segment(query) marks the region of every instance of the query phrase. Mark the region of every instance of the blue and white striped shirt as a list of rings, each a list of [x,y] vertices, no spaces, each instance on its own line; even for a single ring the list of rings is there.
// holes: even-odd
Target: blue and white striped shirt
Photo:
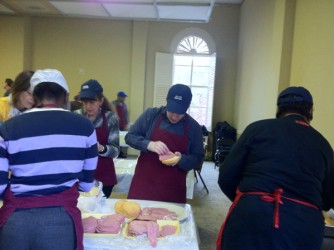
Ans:
[[[71,187],[77,182],[79,190],[87,192],[94,186],[94,173],[97,163],[97,140],[94,126],[88,119],[80,115],[58,108],[46,109],[34,108],[24,113],[5,122],[0,128],[0,197],[2,196],[9,182],[11,189],[15,196],[34,196],[55,194],[63,191]],[[12,177],[8,181],[8,174],[10,170]]]

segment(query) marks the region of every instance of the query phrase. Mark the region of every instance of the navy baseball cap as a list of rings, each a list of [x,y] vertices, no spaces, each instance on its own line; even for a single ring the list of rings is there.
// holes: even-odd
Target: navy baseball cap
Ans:
[[[167,96],[167,111],[178,114],[185,114],[190,105],[192,99],[192,95],[191,90],[187,85],[179,84],[174,84],[169,90]]]
[[[103,89],[99,82],[97,80],[91,79],[81,85],[81,89],[79,97],[81,99],[94,99],[103,93]]]
[[[126,93],[122,91],[121,91],[119,92],[118,92],[117,96],[122,97],[127,97]]]
[[[277,105],[285,103],[305,102],[312,104],[313,104],[313,100],[312,96],[309,91],[305,88],[303,87],[299,87],[293,86],[287,88],[280,93],[277,100]]]

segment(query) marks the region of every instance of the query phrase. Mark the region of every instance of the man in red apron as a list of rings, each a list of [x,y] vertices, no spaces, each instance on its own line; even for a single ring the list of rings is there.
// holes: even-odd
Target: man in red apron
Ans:
[[[321,210],[328,210],[334,207],[334,172],[333,151],[329,143],[320,133],[310,126],[313,109],[313,99],[308,90],[302,87],[290,87],[281,92],[277,101],[278,106],[276,119],[268,119],[252,123],[244,131],[221,166],[218,183],[225,194],[233,203],[217,239],[217,250],[226,249],[241,250],[281,250],[286,249],[321,250],[324,228],[324,219]]]
[[[126,93],[122,91],[117,93],[117,100],[115,100],[112,102],[115,106],[117,111],[117,113],[119,120],[119,127],[121,131],[123,131],[127,130],[127,127],[129,123],[128,112],[127,106],[125,102],[125,99],[128,97]]]
[[[140,116],[130,129],[125,138],[126,143],[132,147],[141,151],[129,191],[128,198],[182,203],[186,203],[186,178],[187,172],[200,165],[203,160],[204,154],[201,126],[190,116],[186,112],[190,105],[192,97],[191,90],[187,85],[177,84],[171,87],[167,96],[167,106],[158,108],[149,108]],[[159,160],[159,156],[171,153],[175,153],[180,156],[179,161],[172,165],[165,165]]]
[[[128,130],[129,122],[129,118],[127,105],[126,105],[125,101],[128,96],[125,92],[121,91],[117,93],[117,99],[112,102],[116,109],[119,120],[119,127],[120,131],[124,131]],[[127,158],[126,152],[126,148],[122,147],[121,146],[119,156],[117,157],[123,158]]]

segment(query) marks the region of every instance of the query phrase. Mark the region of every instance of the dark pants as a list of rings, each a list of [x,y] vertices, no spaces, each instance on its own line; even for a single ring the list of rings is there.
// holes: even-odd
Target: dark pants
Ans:
[[[76,247],[76,238],[73,220],[67,213],[63,207],[50,207],[46,208],[37,208],[16,210],[8,219],[0,230],[0,249],[9,250],[56,250],[60,249],[65,250],[74,250]]]

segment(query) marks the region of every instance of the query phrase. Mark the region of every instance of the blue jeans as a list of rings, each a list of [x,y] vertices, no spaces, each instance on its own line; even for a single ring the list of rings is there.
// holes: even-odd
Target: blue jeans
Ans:
[[[73,250],[76,248],[76,238],[74,224],[73,220],[67,213],[63,207],[49,207],[45,208],[20,209],[15,211],[8,219],[0,230],[0,249],[3,250]]]

